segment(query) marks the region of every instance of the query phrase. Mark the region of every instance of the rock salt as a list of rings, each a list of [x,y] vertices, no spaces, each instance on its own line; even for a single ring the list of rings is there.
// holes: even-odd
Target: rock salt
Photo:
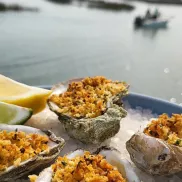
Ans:
[[[151,110],[145,110],[140,107],[136,109],[131,109],[128,104],[126,109],[128,113],[127,117],[121,120],[121,124],[120,131],[112,138],[104,142],[102,145],[109,145],[118,149],[121,153],[122,157],[127,159],[131,162],[134,167],[136,172],[141,180],[141,181],[146,182],[182,182],[182,174],[175,175],[168,177],[154,177],[147,174],[143,172],[134,166],[134,165],[130,160],[130,158],[125,146],[126,141],[136,132],[139,130],[143,130],[149,122],[150,119],[153,118],[157,117],[157,115],[152,114]],[[65,139],[66,143],[65,147],[64,148],[61,153],[61,155],[63,155],[69,152],[79,148],[83,148],[83,149],[92,151],[99,147],[100,146],[90,145],[84,145],[84,144],[69,137],[64,130],[64,129],[61,124],[58,120],[56,115],[47,108],[44,111],[39,114],[33,116],[26,124],[27,125],[42,129],[42,128],[46,129],[50,129],[58,136],[60,136]],[[25,182],[20,180],[16,182]]]

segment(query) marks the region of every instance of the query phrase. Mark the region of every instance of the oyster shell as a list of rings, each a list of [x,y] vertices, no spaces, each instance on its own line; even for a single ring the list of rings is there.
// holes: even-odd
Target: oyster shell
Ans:
[[[48,144],[49,148],[49,152],[44,151],[40,153],[34,157],[25,161],[21,162],[19,166],[18,167],[12,166],[8,167],[6,170],[0,171],[0,180],[1,182],[8,181],[12,179],[15,180],[21,177],[38,167],[44,166],[44,165],[48,164],[58,156],[65,143],[63,139],[61,138],[56,137],[52,132],[48,130],[46,131],[42,131],[38,129],[26,126],[18,125],[12,125],[0,124],[0,131],[5,130],[10,132],[11,131],[22,131],[26,133],[26,134],[35,133],[42,135],[45,135],[49,137],[49,141]]]
[[[139,178],[138,178],[133,169],[131,165],[126,159],[122,159],[120,156],[120,152],[113,148],[102,147],[92,154],[99,154],[103,155],[110,164],[117,167],[118,170],[127,181],[128,182],[140,182]],[[51,182],[53,171],[51,167],[49,167],[45,169],[40,173],[35,182]],[[68,154],[67,157],[71,159],[77,156],[81,156],[84,154],[84,150],[80,149],[77,150]]]
[[[63,125],[69,136],[78,140],[84,143],[98,144],[101,143],[107,139],[113,137],[119,131],[120,127],[120,123],[121,119],[125,117],[128,113],[123,109],[123,105],[121,99],[123,97],[127,94],[127,91],[128,85],[126,85],[126,90],[118,94],[111,98],[109,102],[107,104],[107,108],[103,114],[97,117],[93,118],[79,118],[81,119],[76,118],[60,113],[59,110],[60,108],[53,102],[48,99],[48,104],[50,109],[58,115],[59,119],[63,124]],[[53,92],[50,97],[53,95],[59,95],[67,91],[68,85],[73,82],[83,81],[83,77],[79,79],[69,80],[69,81],[59,84],[52,88]]]
[[[131,160],[134,162],[137,167],[146,172],[153,175],[169,175],[182,171],[182,147],[174,146],[176,145],[171,145],[165,141],[160,139],[149,136],[141,132],[139,132],[135,134],[126,142],[126,147],[130,155]]]

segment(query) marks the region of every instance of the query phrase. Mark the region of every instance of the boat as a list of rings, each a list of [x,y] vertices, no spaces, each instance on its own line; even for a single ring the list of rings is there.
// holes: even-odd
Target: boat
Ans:
[[[161,18],[161,14],[159,13],[152,15],[148,12],[150,11],[148,10],[145,16],[141,17],[143,16],[137,16],[134,21],[134,23],[135,27],[140,28],[138,27],[147,28],[165,28],[167,25],[169,21],[169,19],[165,18]]]

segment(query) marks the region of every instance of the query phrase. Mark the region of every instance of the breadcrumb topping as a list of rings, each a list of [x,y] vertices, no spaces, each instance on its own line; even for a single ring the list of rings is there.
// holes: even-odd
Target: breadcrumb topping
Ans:
[[[68,159],[66,156],[58,158],[55,164],[52,165],[52,170],[53,168],[54,174],[52,180],[52,182],[62,181],[67,182],[76,182],[80,181],[85,182],[126,182],[126,181],[122,176],[117,169],[107,162],[102,155],[98,154],[99,155],[92,155],[88,152],[84,152],[84,156],[78,156],[73,159]]]
[[[47,144],[49,140],[48,136],[44,136],[37,134],[25,134],[27,133],[21,131],[9,132],[5,130],[1,131],[0,132],[0,171],[7,170],[5,169],[13,165],[15,166],[19,166],[21,162],[22,162],[33,157],[43,151],[48,150],[48,146]]]
[[[55,103],[60,108],[59,112],[76,118],[93,118],[103,114],[103,113],[106,109],[106,105],[109,99],[115,95],[116,95],[122,92],[125,93],[127,92],[127,86],[125,82],[112,81],[105,78],[106,77],[99,76],[95,76],[97,77],[88,77],[79,82],[72,82],[68,87],[67,91],[62,94],[58,95],[52,95],[49,100]]]
[[[151,136],[162,139],[166,141],[170,144],[176,145],[181,147],[182,145],[182,114],[173,114],[172,117],[168,117],[168,115],[167,114],[163,114],[159,116],[157,120],[152,120],[148,127],[144,129],[144,133],[150,136]]]

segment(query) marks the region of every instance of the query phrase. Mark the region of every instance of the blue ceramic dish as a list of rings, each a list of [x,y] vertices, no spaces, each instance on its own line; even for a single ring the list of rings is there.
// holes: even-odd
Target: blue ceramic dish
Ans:
[[[169,115],[173,114],[171,113],[181,114],[182,112],[182,107],[176,104],[171,103],[167,101],[161,99],[148,96],[134,93],[130,93],[129,95],[124,98],[124,101],[128,101],[131,107],[134,108],[138,107],[139,106],[143,108],[144,109],[149,109],[153,111],[151,112],[159,115],[163,113],[167,113]]]
[[[151,112],[159,115],[163,113],[168,113],[166,114],[171,115],[173,113],[178,113],[178,114],[182,113],[182,107],[176,104],[171,103],[167,101],[161,99],[148,96],[134,93],[129,93],[129,95],[124,98],[124,102],[128,102],[132,108],[141,107],[144,109],[149,109],[153,111]],[[39,87],[47,89],[51,89],[51,86],[47,86],[43,85],[44,86],[39,86]]]

